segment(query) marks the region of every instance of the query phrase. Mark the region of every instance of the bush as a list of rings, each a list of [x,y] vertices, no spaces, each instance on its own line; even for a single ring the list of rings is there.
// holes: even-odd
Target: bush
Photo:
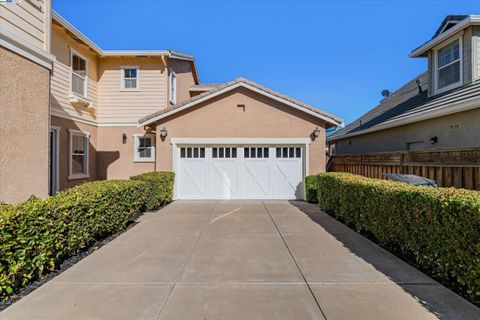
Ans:
[[[0,206],[0,239],[0,297],[5,298],[22,287],[33,281],[41,278],[47,273],[57,268],[66,259],[83,251],[96,242],[125,228],[129,222],[135,219],[143,209],[151,205],[151,196],[155,197],[155,203],[160,203],[160,196],[156,194],[152,195],[154,183],[142,181],[127,180],[125,181],[98,181],[85,183],[58,193],[54,196],[43,200],[34,198],[16,206],[6,205]],[[174,185],[166,186],[166,182],[162,182],[166,189],[172,189]],[[163,203],[170,201],[171,195],[161,201]],[[161,193],[168,196],[168,192]],[[168,182],[173,184],[173,179]]]
[[[317,181],[319,207],[337,217],[360,232],[365,232],[373,236],[380,245],[412,261],[421,269],[444,284],[449,285],[466,298],[478,305],[480,301],[480,192],[462,189],[417,187],[397,182],[373,179],[342,173],[319,174]]]
[[[174,178],[174,172],[150,172],[134,176],[130,178],[132,180],[143,181],[148,184],[148,197],[145,209],[148,211],[160,208],[164,204],[172,201],[173,196]]]
[[[316,187],[317,181],[317,176],[313,175],[309,176],[305,176],[305,180],[306,200],[311,203],[317,203],[317,185]]]

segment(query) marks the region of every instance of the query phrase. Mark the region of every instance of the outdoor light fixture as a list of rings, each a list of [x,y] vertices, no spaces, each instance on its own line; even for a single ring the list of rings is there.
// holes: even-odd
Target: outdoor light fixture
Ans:
[[[435,136],[430,139],[430,143],[433,145],[438,143],[438,138],[439,137]]]
[[[127,141],[127,134],[125,133],[122,134],[122,139],[124,145]]]
[[[321,131],[319,127],[316,127],[313,132],[314,137],[318,137],[319,136]]]
[[[160,131],[160,135],[163,139],[164,138],[167,136],[168,132],[166,128],[164,126]]]

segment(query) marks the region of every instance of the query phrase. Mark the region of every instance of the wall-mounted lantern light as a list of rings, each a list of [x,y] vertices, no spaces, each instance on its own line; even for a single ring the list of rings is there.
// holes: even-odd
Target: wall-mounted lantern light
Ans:
[[[128,134],[124,133],[122,135],[122,141],[124,145],[127,141],[127,135]]]
[[[319,127],[316,127],[313,132],[313,136],[316,138],[319,137],[321,130]]]
[[[167,136],[168,132],[166,128],[164,126],[160,131],[160,137],[165,138]]]
[[[439,137],[435,136],[431,138],[430,139],[430,143],[433,145],[438,143],[438,138]]]

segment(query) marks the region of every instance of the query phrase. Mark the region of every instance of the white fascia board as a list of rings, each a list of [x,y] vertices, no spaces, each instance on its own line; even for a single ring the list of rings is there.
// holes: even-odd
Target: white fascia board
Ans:
[[[103,54],[103,50],[96,44],[80,31],[54,10],[52,10],[52,18],[58,22],[64,27],[71,32],[77,37],[84,42],[93,49],[99,54]]]
[[[442,42],[463,29],[470,25],[480,25],[480,15],[471,15],[443,33],[442,33],[433,39],[424,44],[410,53],[409,56],[410,58],[418,57],[438,44]]]
[[[138,124],[138,128],[139,127],[150,124],[168,116],[174,114],[217,96],[234,89],[239,87],[243,87],[263,95],[280,102],[290,106],[296,109],[311,115],[315,117],[323,120],[334,125],[341,126],[344,122],[338,122],[328,117],[298,105],[290,101],[269,93],[265,91],[252,86],[246,83],[242,82],[238,82],[233,85],[229,86],[191,102],[165,113],[160,114],[157,116]]]
[[[476,98],[454,105],[456,106],[446,106],[438,109],[432,110],[428,110],[421,112],[417,113],[413,113],[406,117],[398,119],[393,119],[371,128],[364,130],[336,137],[327,137],[327,141],[333,141],[366,134],[387,129],[418,122],[435,118],[443,116],[473,109],[480,107],[480,100]]]
[[[101,55],[106,57],[111,56],[169,56],[169,52],[166,50],[103,50]]]
[[[53,63],[56,59],[56,57],[50,53],[36,46],[20,37],[8,30],[0,26],[0,45],[30,60],[50,70],[52,70]]]
[[[171,144],[176,145],[242,145],[306,145],[310,144],[311,140],[310,138],[204,138],[187,137],[183,138],[171,138]]]

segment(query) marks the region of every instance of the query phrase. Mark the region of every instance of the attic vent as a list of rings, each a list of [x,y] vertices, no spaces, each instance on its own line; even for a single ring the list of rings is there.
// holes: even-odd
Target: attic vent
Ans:
[[[382,90],[381,94],[384,98],[388,98],[390,96],[391,92],[389,90],[385,89],[383,90]]]

